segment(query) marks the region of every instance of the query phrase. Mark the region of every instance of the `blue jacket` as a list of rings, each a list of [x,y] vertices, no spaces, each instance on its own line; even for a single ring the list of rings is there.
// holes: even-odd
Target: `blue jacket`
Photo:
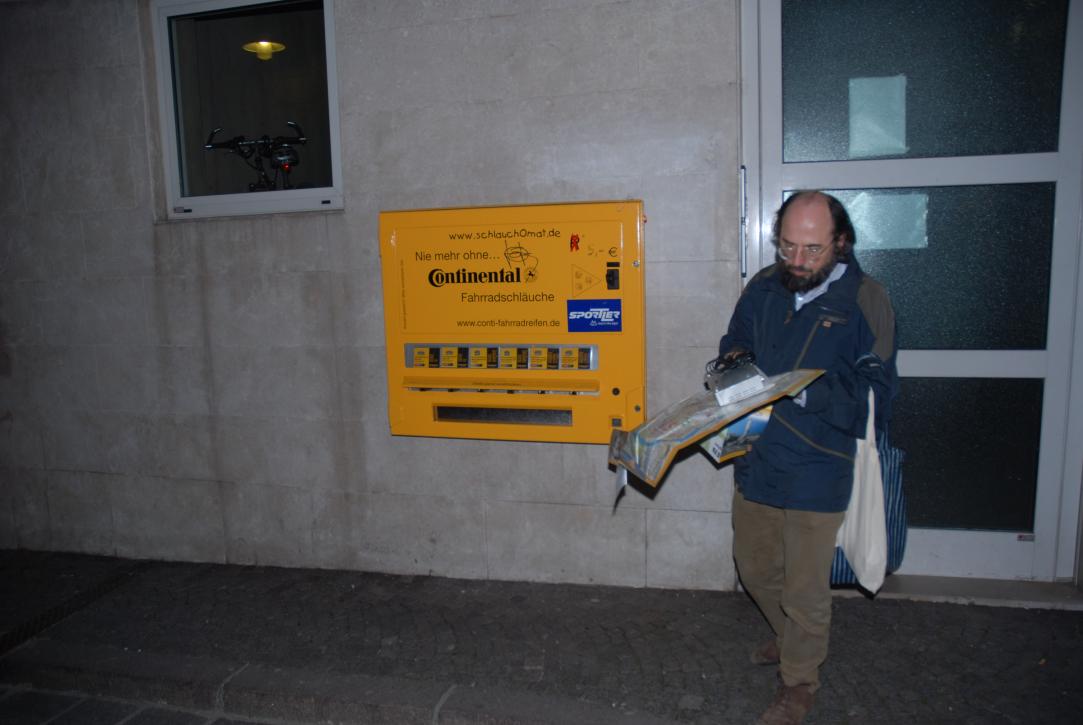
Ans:
[[[827,372],[807,388],[804,407],[787,398],[775,403],[768,425],[746,455],[735,460],[735,480],[745,499],[776,507],[825,512],[845,511],[853,481],[853,460],[857,438],[864,437],[868,411],[868,391],[871,384],[875,394],[877,431],[885,431],[898,385],[894,312],[884,287],[863,272],[852,256],[842,277],[830,284],[825,293],[795,311],[794,295],[779,282],[780,265],[769,266],[754,277],[743,292],[719,347],[721,355],[736,349],[752,350],[758,367],[769,376],[800,368],[822,368]]]

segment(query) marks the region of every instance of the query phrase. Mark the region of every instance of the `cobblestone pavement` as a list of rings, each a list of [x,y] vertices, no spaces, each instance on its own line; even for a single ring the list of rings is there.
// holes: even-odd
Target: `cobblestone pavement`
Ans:
[[[767,637],[766,626],[750,601],[739,593],[478,581],[334,571],[132,561],[65,554],[0,552],[3,640],[7,648],[0,658],[0,723],[225,723],[229,722],[742,723],[752,722],[771,699],[776,680],[772,669],[747,665],[747,652]],[[1076,723],[1083,711],[1083,613],[842,597],[835,599],[831,654],[810,723]]]
[[[258,720],[237,720],[207,712],[189,711],[155,705],[151,703],[127,701],[114,698],[89,697],[81,694],[23,689],[0,689],[0,721],[8,725],[137,725],[230,725],[242,723],[257,725]],[[268,721],[265,725],[280,725]]]

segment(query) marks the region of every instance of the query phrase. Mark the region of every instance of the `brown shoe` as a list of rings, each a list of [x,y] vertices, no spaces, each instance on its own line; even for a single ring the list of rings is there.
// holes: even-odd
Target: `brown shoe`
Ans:
[[[780,660],[780,652],[776,639],[771,639],[750,653],[749,659],[752,664],[762,666],[779,664]]]
[[[791,687],[780,685],[774,700],[757,721],[755,725],[800,725],[813,705],[814,694],[807,685],[800,685]]]

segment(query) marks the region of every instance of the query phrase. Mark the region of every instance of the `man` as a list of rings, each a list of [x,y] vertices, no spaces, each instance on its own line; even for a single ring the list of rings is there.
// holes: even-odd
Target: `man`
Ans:
[[[746,455],[736,459],[733,511],[733,549],[740,579],[767,620],[775,636],[750,655],[754,664],[779,665],[780,685],[774,701],[759,720],[763,724],[800,723],[811,707],[819,684],[819,668],[827,655],[831,612],[830,571],[836,536],[851,492],[856,438],[864,437],[870,385],[874,392],[877,429],[883,430],[897,386],[894,312],[884,287],[862,272],[853,254],[854,231],[846,210],[836,198],[811,190],[791,195],[777,212],[773,233],[779,261],[756,275],[745,288],[719,347],[724,358],[751,350],[758,367],[769,376],[800,368],[824,369],[826,373],[798,396],[775,404],[768,425]]]

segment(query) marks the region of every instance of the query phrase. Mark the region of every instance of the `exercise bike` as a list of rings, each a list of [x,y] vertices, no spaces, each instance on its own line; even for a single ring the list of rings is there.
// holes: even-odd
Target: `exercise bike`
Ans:
[[[215,142],[214,137],[224,129],[216,127],[208,137],[204,145],[205,150],[224,150],[240,157],[244,163],[256,172],[257,180],[248,184],[248,190],[252,192],[295,188],[290,182],[290,174],[293,168],[300,164],[300,157],[295,146],[304,144],[308,141],[301,128],[296,122],[288,121],[286,123],[294,132],[294,137],[280,136],[271,137],[265,134],[257,139],[248,139],[244,136],[236,136],[228,140]],[[265,161],[270,166],[271,174],[265,167]],[[278,185],[281,173],[281,187]]]

